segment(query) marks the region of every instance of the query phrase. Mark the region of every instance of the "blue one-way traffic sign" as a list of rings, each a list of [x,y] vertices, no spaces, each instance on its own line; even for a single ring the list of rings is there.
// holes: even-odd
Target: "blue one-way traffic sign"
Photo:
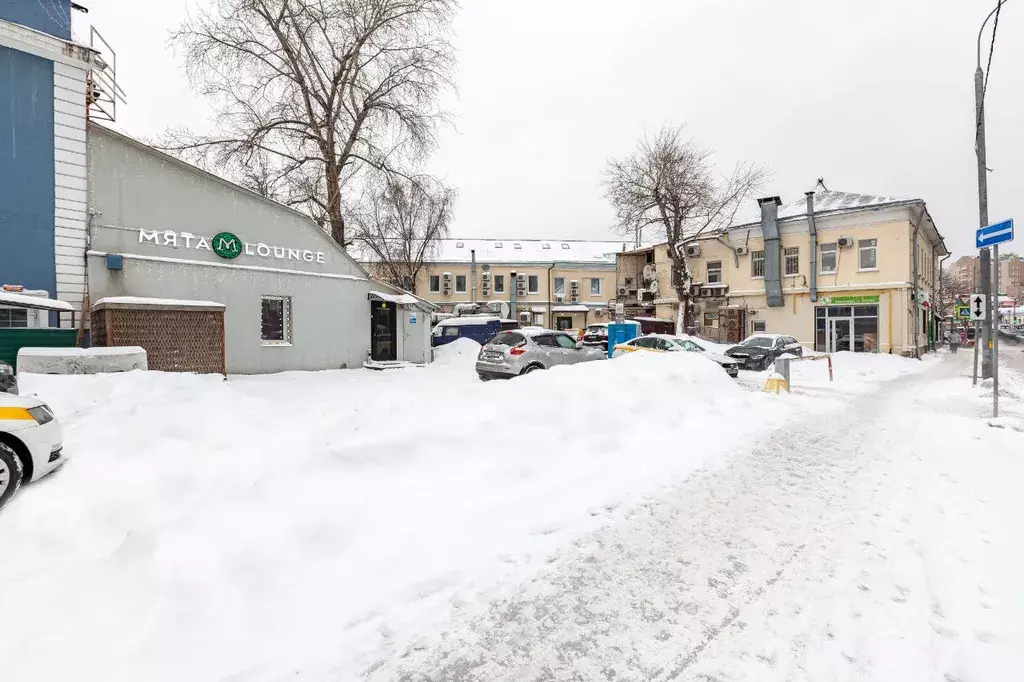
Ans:
[[[976,245],[979,249],[1013,240],[1013,219],[1008,220],[978,229],[976,233]]]

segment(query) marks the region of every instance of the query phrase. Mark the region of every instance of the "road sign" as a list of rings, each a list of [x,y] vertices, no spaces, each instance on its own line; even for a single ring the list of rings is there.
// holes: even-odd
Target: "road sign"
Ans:
[[[955,308],[955,318],[962,320],[967,320],[971,319],[971,315],[970,306],[966,305],[956,305]]]
[[[970,321],[980,322],[984,321],[986,312],[987,304],[985,296],[979,293],[974,293],[969,298]]]
[[[1005,221],[984,227],[980,228],[976,231],[976,245],[979,249],[1006,242],[1012,241],[1014,237],[1013,230],[1013,220],[1010,219]]]

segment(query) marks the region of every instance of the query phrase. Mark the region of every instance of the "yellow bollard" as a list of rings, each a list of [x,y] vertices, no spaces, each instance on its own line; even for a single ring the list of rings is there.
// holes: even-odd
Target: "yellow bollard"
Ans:
[[[764,392],[774,392],[777,396],[780,392],[780,389],[785,389],[788,393],[790,389],[788,383],[781,375],[773,374],[767,379],[763,389]]]

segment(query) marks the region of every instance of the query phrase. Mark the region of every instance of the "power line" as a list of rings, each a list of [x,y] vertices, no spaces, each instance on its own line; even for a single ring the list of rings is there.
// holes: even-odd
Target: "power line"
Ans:
[[[1001,9],[1004,0],[999,0],[997,6],[994,20],[992,36],[990,46],[990,51],[987,62],[985,73],[985,78],[982,101],[984,104],[984,98],[987,93],[987,89],[993,56]]]

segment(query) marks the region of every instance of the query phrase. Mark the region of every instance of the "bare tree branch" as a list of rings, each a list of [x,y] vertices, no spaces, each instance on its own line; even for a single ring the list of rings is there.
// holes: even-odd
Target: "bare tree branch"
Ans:
[[[739,208],[769,177],[768,169],[760,166],[739,163],[729,176],[718,176],[713,168],[711,151],[684,137],[682,128],[665,126],[653,139],[642,139],[636,150],[624,159],[608,161],[604,179],[605,195],[614,209],[619,228],[626,233],[638,234],[645,228],[657,225],[668,244],[673,264],[673,286],[680,302],[681,314],[676,326],[691,329],[694,325],[689,273],[684,250],[679,247],[705,233],[724,229],[732,223]]]
[[[190,79],[198,91],[211,99],[217,112],[213,133],[199,136],[187,130],[169,130],[159,146],[287,204],[304,208],[343,245],[347,244],[345,206],[351,203],[352,182],[367,181],[379,173],[412,176],[402,168],[413,168],[435,146],[437,126],[448,118],[437,106],[438,94],[452,86],[453,48],[447,39],[457,0],[214,0],[211,7],[183,23],[171,38],[182,49]]]

